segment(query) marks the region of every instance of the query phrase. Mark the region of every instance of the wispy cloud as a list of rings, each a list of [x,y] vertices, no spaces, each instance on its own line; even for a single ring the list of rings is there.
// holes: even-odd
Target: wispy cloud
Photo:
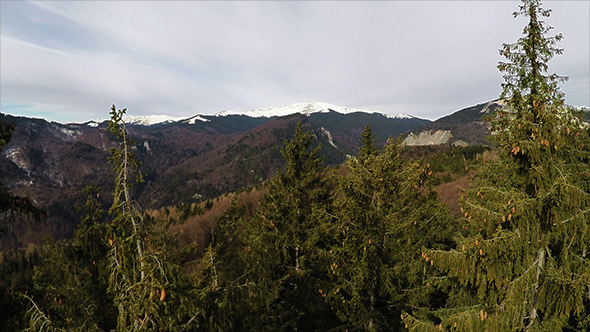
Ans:
[[[500,91],[501,76],[494,67],[500,59],[497,50],[503,42],[512,42],[519,38],[524,22],[511,18],[518,2],[425,2],[421,1],[369,2],[103,2],[2,2],[1,76],[0,80],[2,111],[19,109],[15,105],[32,105],[21,109],[20,114],[47,114],[48,118],[63,121],[80,121],[104,117],[112,103],[128,108],[133,115],[162,114],[188,116],[199,113],[210,114],[226,109],[244,110],[302,102],[324,101],[339,105],[369,109],[392,114],[407,113],[429,118],[437,118],[461,107],[496,98]],[[546,6],[555,10],[548,22],[565,35],[565,55],[551,64],[554,70],[573,78],[563,87],[571,104],[590,104],[589,31],[579,27],[589,27],[590,5],[578,2],[547,2]]]

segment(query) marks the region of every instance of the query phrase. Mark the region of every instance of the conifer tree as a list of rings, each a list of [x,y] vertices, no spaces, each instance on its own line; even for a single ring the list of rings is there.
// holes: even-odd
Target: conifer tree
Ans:
[[[555,55],[563,52],[554,45],[563,38],[560,34],[553,37],[546,36],[551,29],[541,18],[550,16],[550,11],[542,8],[540,0],[523,0],[515,16],[524,16],[529,19],[522,36],[515,44],[504,44],[499,52],[508,60],[497,65],[504,74],[502,98],[507,106],[491,120],[491,130],[496,133],[493,138],[499,145],[501,160],[482,169],[475,189],[466,191],[461,201],[467,222],[468,235],[458,241],[456,250],[446,251],[429,250],[424,255],[425,259],[447,274],[447,278],[437,279],[441,287],[451,290],[447,309],[437,312],[438,320],[430,323],[417,320],[413,315],[406,315],[405,323],[412,329],[424,331],[440,329],[458,331],[541,331],[588,330],[588,294],[590,282],[590,267],[588,259],[590,208],[590,174],[588,145],[590,141],[586,127],[579,116],[564,104],[564,96],[557,85],[566,79],[548,72],[548,61]]]
[[[371,129],[370,125],[367,124],[363,131],[360,139],[361,145],[359,149],[359,158],[365,158],[372,155],[375,156],[379,154],[379,152],[375,146],[375,144],[377,141],[374,134]]]
[[[196,310],[193,306],[189,290],[189,281],[166,248],[172,240],[165,230],[156,230],[151,220],[144,220],[137,204],[131,197],[131,180],[142,181],[138,163],[131,150],[133,143],[128,137],[123,117],[127,109],[117,110],[113,104],[108,130],[120,139],[119,148],[111,148],[112,157],[111,161],[115,166],[116,179],[113,203],[109,211],[114,217],[109,226],[111,248],[108,253],[110,278],[109,283],[109,290],[113,295],[118,312],[117,321],[117,331],[170,330],[183,329],[194,320]]]
[[[39,295],[35,300],[31,299],[32,307],[30,311],[30,330],[37,330],[49,329],[67,331],[107,331],[116,328],[116,309],[113,304],[113,298],[107,294],[108,283],[107,262],[106,256],[109,248],[106,242],[106,225],[101,222],[103,211],[96,197],[99,189],[90,184],[86,189],[87,199],[85,205],[80,209],[84,214],[81,223],[76,230],[73,240],[57,242],[51,239],[47,241],[42,257],[44,262],[36,268],[34,279],[35,294]]]
[[[217,273],[217,286],[227,288],[233,283],[232,291],[226,291],[224,296],[232,296],[232,306],[240,319],[238,324],[234,318],[233,329],[267,331],[286,330],[328,330],[336,320],[321,294],[321,283],[327,279],[322,264],[322,252],[327,251],[323,228],[331,219],[331,194],[323,161],[318,155],[319,148],[311,149],[312,139],[310,132],[304,132],[302,124],[298,122],[293,138],[287,142],[282,152],[286,160],[285,170],[279,172],[267,185],[268,192],[263,198],[256,213],[251,219],[236,222],[239,218],[225,219],[216,230],[218,245],[211,251],[215,269],[209,267],[210,271]],[[229,247],[240,243],[241,248],[233,258],[226,254]],[[235,285],[243,285],[238,292]],[[233,268],[240,271],[229,272]]]
[[[280,329],[319,330],[329,329],[335,322],[335,317],[322,299],[322,284],[326,279],[323,266],[325,266],[324,255],[328,248],[325,227],[332,222],[332,203],[330,187],[327,179],[324,158],[319,156],[320,146],[312,149],[313,136],[308,132],[304,132],[301,121],[296,126],[294,137],[287,142],[282,152],[286,162],[285,172],[280,171],[268,184],[268,193],[262,200],[253,222],[261,231],[251,237],[253,249],[251,257],[260,261],[259,268],[254,271],[263,277],[258,280],[257,287],[263,291],[258,294],[266,301],[259,323],[265,322]]]
[[[242,322],[251,314],[246,305],[250,290],[253,285],[250,281],[250,266],[253,262],[246,260],[247,246],[244,231],[248,224],[245,218],[245,208],[238,203],[237,198],[234,198],[217,223],[212,235],[212,242],[209,246],[202,260],[202,271],[197,285],[202,311],[200,326],[210,330],[231,331],[238,331],[247,330]]]
[[[125,331],[185,331],[191,329],[199,312],[195,304],[196,297],[192,293],[191,281],[180,267],[180,254],[174,246],[176,237],[151,218],[144,219],[136,202],[131,199],[131,180],[142,178],[138,168],[139,164],[131,150],[133,143],[128,137],[123,116],[126,110],[117,110],[113,104],[108,130],[120,139],[119,148],[111,149],[116,176],[113,204],[109,212],[115,218],[107,224],[98,223],[102,211],[94,196],[97,191],[92,186],[87,189],[88,199],[83,209],[85,214],[72,242],[61,242],[49,241],[44,265],[35,276],[36,290],[42,297],[41,301],[25,294],[31,304],[28,314],[30,331],[104,331],[108,330]]]
[[[268,194],[263,198],[259,212],[260,219],[268,220],[268,224],[275,234],[279,235],[287,241],[282,244],[282,254],[285,258],[290,257],[288,266],[298,272],[301,268],[301,259],[305,256],[304,247],[309,237],[309,229],[314,228],[317,221],[314,214],[318,210],[324,213],[324,207],[330,203],[330,192],[328,188],[323,158],[319,156],[319,146],[314,149],[310,149],[313,138],[311,134],[303,131],[301,122],[298,122],[294,136],[286,145],[282,153],[287,162],[285,172],[278,172],[277,176],[268,184]]]
[[[7,253],[3,252],[2,254],[5,266],[2,266],[3,277],[15,276],[15,278],[7,278],[0,282],[0,312],[3,317],[3,321],[0,325],[0,331],[9,331],[16,328],[16,322],[22,322],[22,317],[20,316],[24,311],[21,306],[22,298],[19,293],[24,292],[24,288],[30,288],[32,267],[21,264],[12,269],[6,261]],[[45,211],[34,205],[32,201],[29,197],[19,196],[12,193],[0,182],[0,235],[11,234],[15,222],[17,218],[28,217],[38,222],[46,215]],[[4,146],[10,142],[15,125],[0,121],[0,152]],[[35,257],[28,257],[16,250],[16,257],[11,257],[18,261],[34,261]],[[13,240],[15,246],[20,245],[15,236]]]
[[[337,218],[331,233],[335,241],[329,252],[330,262],[328,273],[331,277],[331,288],[325,290],[328,302],[334,309],[344,324],[345,329],[361,329],[369,331],[389,331],[401,329],[401,311],[428,305],[433,298],[432,289],[423,284],[430,268],[421,258],[422,247],[426,246],[444,248],[448,239],[450,220],[436,194],[427,183],[431,173],[428,166],[422,166],[415,162],[406,162],[400,156],[400,143],[390,139],[385,147],[385,152],[379,156],[371,155],[357,159],[352,158],[345,164],[351,175],[340,177],[335,211]]]

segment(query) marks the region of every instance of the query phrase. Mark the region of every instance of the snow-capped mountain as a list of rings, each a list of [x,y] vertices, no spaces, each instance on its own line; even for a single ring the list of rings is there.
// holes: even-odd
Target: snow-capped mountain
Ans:
[[[147,116],[124,116],[124,120],[127,124],[140,125],[148,126],[156,124],[165,123],[177,122],[186,119],[185,117],[177,117],[165,115],[149,115]]]
[[[247,116],[231,116],[239,113],[224,112],[220,115],[171,116],[167,115],[143,116],[124,116],[125,122],[130,124],[128,134],[136,144],[134,152],[141,163],[142,171],[158,190],[144,190],[137,199],[148,208],[173,204],[198,197],[214,198],[224,193],[257,185],[271,177],[284,162],[280,150],[286,140],[292,138],[297,122],[304,120],[305,130],[312,133],[329,165],[338,165],[346,160],[346,156],[358,154],[361,134],[366,125],[370,125],[379,144],[384,144],[389,137],[396,137],[416,127],[431,122],[423,119],[397,119],[405,116],[387,117],[380,113],[322,103],[299,103],[276,108],[261,109],[246,113]],[[106,119],[67,124],[10,115],[0,112],[0,122],[16,124],[10,141],[0,154],[0,182],[22,193],[35,192],[31,197],[43,208],[57,206],[62,213],[54,213],[47,222],[52,225],[75,225],[76,215],[69,212],[75,197],[79,197],[89,180],[108,190],[113,178],[108,161],[111,147],[116,146],[116,137],[105,132]],[[72,232],[66,226],[53,228],[58,232]],[[306,115],[283,116],[301,112]],[[63,236],[55,232],[54,237]]]
[[[195,124],[199,122],[210,122],[212,117],[224,117],[234,115],[247,116],[253,118],[269,118],[286,116],[298,113],[308,115],[319,113],[328,113],[332,111],[341,114],[363,113],[370,114],[379,114],[390,119],[408,120],[417,119],[417,117],[407,114],[403,114],[393,115],[361,109],[338,106],[323,102],[314,102],[312,103],[295,103],[277,107],[264,108],[247,111],[237,111],[227,110],[219,112],[214,115],[195,115],[191,117],[178,117],[166,115],[130,116],[124,116],[125,122],[130,125],[134,125],[149,126],[159,124],[181,122],[189,124]],[[96,127],[107,119],[91,120],[85,123],[87,126]]]
[[[406,114],[400,114],[394,116],[362,109],[357,109],[348,107],[344,107],[322,102],[315,102],[313,103],[295,103],[286,105],[279,107],[264,108],[243,112],[227,110],[215,114],[215,116],[242,115],[252,117],[276,117],[285,116],[297,113],[308,115],[316,113],[328,113],[332,111],[342,114],[349,114],[359,112],[371,114],[381,114],[389,118],[396,119],[412,119],[416,117]]]
[[[388,118],[397,119],[416,119],[416,117],[412,115],[403,113],[402,114],[394,115],[387,115]]]
[[[181,120],[183,122],[189,124],[195,124],[199,122],[210,122],[211,120],[204,118],[203,117],[199,115],[196,115],[187,119]]]
[[[309,115],[315,113],[326,113],[333,111],[343,114],[348,114],[358,112],[372,113],[372,112],[345,107],[336,106],[331,104],[320,102],[315,102],[313,103],[296,103],[285,105],[281,107],[262,108],[243,112],[228,110],[217,113],[215,116],[242,115],[253,117],[276,117],[285,116],[297,113]]]
[[[123,117],[126,124],[131,125],[151,126],[151,125],[167,123],[182,122],[194,124],[198,121],[206,122],[211,121],[204,118],[199,115],[196,115],[188,118],[184,117],[177,117],[166,115],[159,115],[137,116],[132,116],[128,115]],[[101,123],[109,119],[100,119],[98,120],[94,120],[84,123],[88,126],[93,127],[97,127]]]

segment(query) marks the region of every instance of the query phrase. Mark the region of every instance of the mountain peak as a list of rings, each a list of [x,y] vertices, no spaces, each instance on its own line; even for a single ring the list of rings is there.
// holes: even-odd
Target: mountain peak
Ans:
[[[331,111],[337,112],[343,114],[358,112],[374,113],[368,111],[346,107],[336,106],[328,103],[320,102],[315,102],[313,103],[295,103],[286,105],[279,107],[275,107],[256,109],[244,112],[228,110],[217,113],[215,116],[242,115],[253,117],[266,117],[285,116],[297,113],[308,115],[315,113],[327,113]]]
[[[134,125],[139,125],[148,126],[156,124],[164,123],[168,123],[180,121],[186,119],[183,117],[177,117],[165,115],[148,115],[146,116],[124,116],[124,120],[127,124]]]
[[[188,118],[186,117],[178,117],[166,115],[157,115],[137,116],[125,115],[123,119],[127,125],[132,125],[149,126],[158,124],[162,124],[178,122],[183,122],[191,124],[194,124],[198,121],[208,122],[209,120],[197,115]],[[101,123],[109,119],[99,119],[87,122],[86,125],[92,127],[97,127]]]
[[[396,119],[416,119],[416,117],[412,115],[403,113],[395,115],[388,115],[389,118]]]
[[[348,114],[358,112],[373,114],[377,113],[392,119],[414,119],[414,116],[407,114],[400,114],[394,116],[377,112],[370,111],[362,109],[354,109],[356,108],[338,106],[323,102],[314,102],[312,103],[295,103],[286,105],[279,107],[275,107],[256,109],[244,112],[226,110],[215,114],[215,116],[242,115],[252,117],[278,117],[285,116],[297,113],[308,115],[315,113],[328,113],[331,111],[343,114]]]
[[[374,114],[378,114],[391,119],[407,120],[418,119],[414,116],[407,114],[389,115],[389,114],[354,108],[338,106],[323,102],[314,102],[312,103],[295,103],[277,107],[261,108],[243,112],[230,110],[226,110],[216,113],[214,117],[223,117],[233,115],[247,116],[253,118],[267,118],[287,116],[298,113],[305,115],[310,115],[316,113],[325,113],[334,112],[342,114],[361,113]],[[123,117],[127,124],[132,125],[148,126],[160,124],[179,122],[194,124],[200,121],[205,122],[212,121],[200,115],[195,115],[191,117],[178,117],[166,115],[158,115],[136,116],[127,115]],[[95,127],[108,119],[101,119],[85,122],[87,126]]]

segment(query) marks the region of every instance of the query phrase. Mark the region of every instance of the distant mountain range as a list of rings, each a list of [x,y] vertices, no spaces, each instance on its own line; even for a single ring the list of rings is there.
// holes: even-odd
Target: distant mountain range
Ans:
[[[137,144],[135,152],[142,164],[141,168],[146,181],[137,187],[135,196],[144,208],[154,208],[216,197],[221,194],[260,184],[273,175],[284,164],[280,151],[286,139],[292,137],[296,123],[302,120],[305,128],[314,134],[328,165],[342,164],[347,155],[354,155],[358,152],[359,138],[364,127],[369,124],[382,145],[389,136],[396,137],[417,126],[427,124],[431,121],[408,116],[396,117],[322,103],[300,103],[277,108],[254,110],[243,114],[227,111],[212,115],[197,115],[187,118],[160,116],[126,117],[129,135]],[[19,238],[19,227],[15,228],[13,236],[5,235],[0,241],[0,248],[19,242],[42,242],[46,233],[58,238],[69,236],[79,219],[73,205],[83,203],[83,189],[91,181],[102,188],[101,199],[105,204],[109,202],[113,188],[112,165],[108,164],[109,148],[116,146],[116,140],[106,130],[107,120],[99,120],[66,124],[4,114],[0,113],[0,121],[16,124],[11,140],[0,153],[0,181],[15,193],[28,196],[48,212],[48,220],[38,227],[39,232],[20,232],[30,237],[37,233],[38,238]]]
[[[228,110],[222,111],[212,115],[196,115],[188,118],[163,115],[133,116],[125,116],[125,119],[128,124],[148,126],[159,124],[179,122],[191,124],[195,124],[199,121],[204,122],[208,122],[215,117],[238,116],[244,116],[256,118],[270,118],[286,116],[298,113],[304,115],[309,115],[317,113],[324,113],[335,112],[341,114],[363,113],[374,114],[379,114],[391,119],[416,119],[416,117],[406,114],[391,115],[346,107],[336,106],[328,103],[318,102],[312,103],[296,103],[277,107],[257,109],[243,112]],[[99,120],[93,120],[83,123],[89,126],[96,126],[109,119],[103,119]]]
[[[188,118],[161,116],[127,117],[129,135],[136,143],[135,153],[140,161],[145,182],[137,186],[134,195],[144,208],[155,208],[217,197],[222,194],[257,185],[273,176],[284,163],[280,151],[286,139],[292,137],[297,121],[303,122],[305,129],[313,133],[328,165],[338,165],[345,161],[347,155],[356,155],[360,144],[359,138],[365,126],[370,125],[380,145],[384,145],[388,137],[404,136],[407,144],[486,144],[485,137],[489,132],[480,119],[485,112],[493,112],[500,105],[495,101],[466,108],[433,122],[407,115],[393,116],[322,103],[302,103],[241,113],[226,111],[213,115],[198,115]],[[91,181],[102,188],[100,198],[106,206],[110,200],[113,187],[112,165],[108,163],[109,149],[118,143],[106,130],[107,120],[90,121],[80,124],[63,124],[32,118],[12,116],[0,113],[0,121],[15,124],[12,140],[0,153],[0,181],[16,194],[28,196],[48,212],[48,220],[37,227],[38,232],[28,232],[18,227],[0,239],[0,249],[20,242],[42,242],[44,233],[58,238],[69,236],[79,219],[73,205],[84,203],[83,189]],[[444,141],[420,141],[419,136],[435,135],[437,131]],[[413,136],[419,137],[412,143],[407,138]]]

